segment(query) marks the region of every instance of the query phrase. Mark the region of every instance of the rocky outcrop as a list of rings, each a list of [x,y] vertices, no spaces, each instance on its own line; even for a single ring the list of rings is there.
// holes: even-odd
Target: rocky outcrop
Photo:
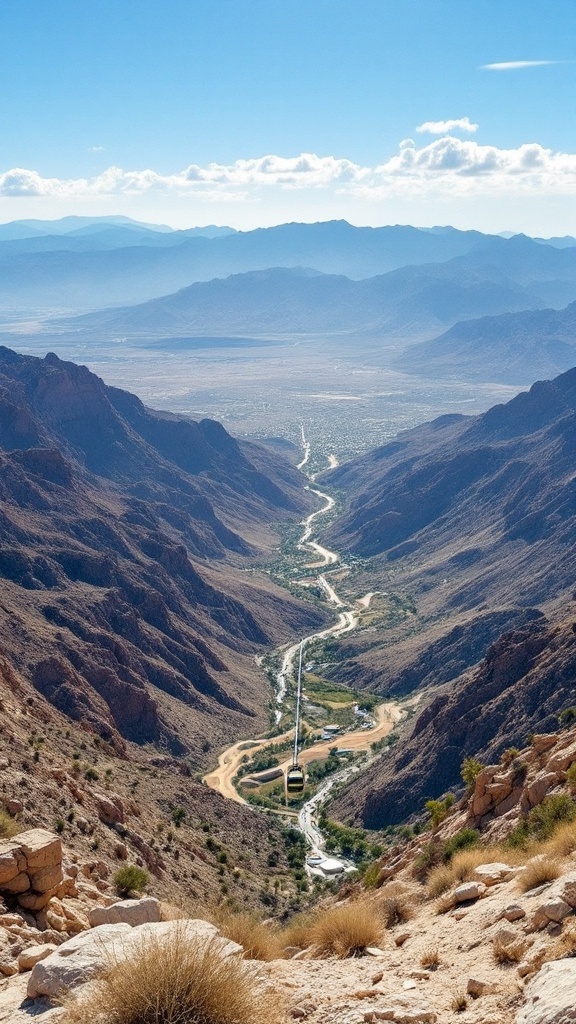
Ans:
[[[0,897],[13,901],[26,910],[37,912],[47,905],[52,897],[61,892],[64,880],[62,868],[62,849],[60,839],[55,835],[43,829],[35,829],[20,834],[14,840],[0,841]]]
[[[576,960],[562,960],[545,964],[528,985],[525,996],[525,1002],[516,1017],[515,1024],[569,1024],[576,1019]]]

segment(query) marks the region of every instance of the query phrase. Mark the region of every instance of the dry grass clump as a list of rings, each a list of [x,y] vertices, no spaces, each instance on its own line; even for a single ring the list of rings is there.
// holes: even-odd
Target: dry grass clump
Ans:
[[[398,924],[404,923],[414,918],[416,895],[400,883],[392,882],[382,889],[376,904],[381,915],[385,928],[391,928]]]
[[[22,831],[22,828],[4,809],[0,808],[0,839],[9,839]]]
[[[248,913],[227,913],[219,916],[214,922],[224,936],[242,945],[244,949],[244,955],[246,959],[265,961],[269,961],[281,958],[284,944],[280,937],[280,931],[277,926],[262,923],[256,915]]]
[[[451,1010],[456,1013],[460,1013],[466,1010],[468,1005],[468,1001],[467,997],[465,993],[457,993],[453,998],[450,1005]]]
[[[498,964],[503,965],[515,963],[522,961],[530,944],[520,938],[518,940],[507,942],[499,938],[495,938],[493,942],[493,952],[495,960]]]
[[[352,957],[362,955],[368,946],[378,946],[382,938],[381,926],[370,903],[358,900],[334,907],[320,914],[315,918],[311,931],[311,939],[318,955],[334,955],[341,958]]]
[[[518,877],[518,885],[521,892],[526,892],[540,885],[554,880],[559,877],[562,871],[561,865],[558,860],[547,855],[543,855],[529,861],[524,870]]]
[[[576,851],[576,821],[564,823],[558,827],[551,839],[547,841],[544,848],[546,853],[553,857],[557,857],[561,858],[569,856]]]
[[[189,942],[183,930],[166,939],[156,938],[143,940],[133,955],[123,961],[113,962],[107,972],[90,986],[90,993],[69,1000],[62,1024],[278,1024],[281,1011],[278,999],[259,991],[257,981],[240,959],[222,957],[216,944]]]
[[[302,913],[296,915],[290,919],[289,923],[282,929],[281,936],[281,944],[283,949],[290,947],[296,947],[300,949],[307,949],[312,943],[312,930],[315,922],[318,915],[311,913]]]
[[[478,865],[500,859],[496,855],[499,851],[495,848],[469,848],[456,853],[448,864],[439,865],[431,870],[427,882],[427,894],[430,899],[434,899],[463,882],[471,880],[475,869]]]
[[[431,971],[435,971],[440,965],[440,955],[437,947],[430,947],[423,952],[420,958],[420,963],[422,967]]]

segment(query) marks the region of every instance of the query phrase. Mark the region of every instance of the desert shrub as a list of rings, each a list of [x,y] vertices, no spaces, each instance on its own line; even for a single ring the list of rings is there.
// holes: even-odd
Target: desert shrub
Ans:
[[[576,792],[576,761],[567,769],[567,779],[571,792]]]
[[[476,846],[480,843],[480,834],[476,829],[470,828],[465,828],[460,830],[443,844],[442,851],[442,859],[446,864],[450,861],[456,852]]]
[[[415,912],[414,899],[409,892],[403,891],[399,886],[391,885],[384,894],[378,905],[381,910],[382,919],[386,928],[391,928],[398,924],[403,923],[413,918]]]
[[[561,873],[561,866],[557,860],[545,855],[533,859],[527,863],[525,869],[518,877],[518,884],[521,891],[526,892],[542,884],[555,880]]]
[[[457,1013],[464,1012],[467,1008],[468,1004],[467,995],[464,993],[456,993],[453,998],[450,1005],[453,1012]]]
[[[365,870],[362,877],[362,882],[366,888],[378,888],[382,874],[382,868],[378,861],[374,861],[368,865]]]
[[[576,723],[576,707],[570,707],[563,710],[558,717],[559,725],[563,728],[568,728]]]
[[[415,858],[412,869],[412,874],[417,878],[425,878],[435,865],[437,865],[441,857],[441,850],[438,841],[431,840],[423,846],[419,855]]]
[[[283,948],[291,947],[296,947],[300,949],[306,949],[312,944],[312,931],[317,914],[310,913],[302,913],[294,915],[282,930],[281,937],[281,943]]]
[[[440,955],[437,947],[430,947],[423,952],[420,958],[420,963],[422,967],[431,971],[435,971],[440,965]]]
[[[562,933],[553,944],[546,949],[544,956],[544,961],[556,960],[576,957],[576,921],[571,919],[564,922]]]
[[[217,916],[215,922],[223,935],[243,946],[245,959],[267,961],[278,959],[282,956],[282,947],[279,930],[275,925],[263,924],[255,914],[241,913],[225,913]]]
[[[431,818],[432,827],[435,828],[447,817],[449,811],[453,804],[455,799],[454,794],[449,793],[441,799],[434,799],[426,801],[425,806],[426,811],[430,814]]]
[[[18,824],[4,809],[0,808],[0,839],[8,839],[19,833],[22,829]]]
[[[509,835],[507,842],[511,847],[524,848],[531,839],[542,842],[551,838],[556,830],[562,823],[576,821],[576,802],[567,794],[555,794],[545,798],[542,802],[531,810],[527,817],[523,819]]]
[[[223,957],[215,943],[194,943],[186,938],[185,930],[181,929],[168,939],[150,938],[143,940],[128,959],[111,963],[109,970],[89,986],[90,992],[68,1001],[64,1024],[85,1024],[96,1021],[100,1024],[276,1024],[280,1015],[278,996],[265,995],[255,984],[254,977],[241,960]]]
[[[136,865],[130,864],[119,868],[115,873],[112,880],[118,895],[126,897],[131,895],[134,892],[140,892],[145,890],[149,880],[148,872],[144,869]]]
[[[503,965],[518,963],[523,959],[528,948],[528,944],[526,940],[521,938],[508,942],[496,937],[493,942],[493,953],[496,963]]]
[[[316,947],[318,955],[334,955],[341,958],[358,956],[364,953],[366,947],[379,945],[381,938],[381,927],[372,907],[361,900],[337,906],[318,915],[315,920],[311,932],[312,944]]]
[[[461,766],[461,776],[468,789],[473,789],[478,775],[483,769],[485,767],[481,761],[473,757],[465,757]]]

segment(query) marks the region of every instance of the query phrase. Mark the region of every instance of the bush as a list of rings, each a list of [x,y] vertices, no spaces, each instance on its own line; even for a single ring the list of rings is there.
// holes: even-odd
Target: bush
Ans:
[[[461,776],[468,789],[473,789],[478,775],[484,769],[484,764],[474,757],[465,757],[461,766]]]
[[[542,842],[551,838],[561,823],[576,821],[576,802],[567,794],[555,794],[546,798],[538,805],[532,809],[527,817],[523,819],[510,834],[507,841],[509,846],[523,848],[532,839]]]
[[[310,937],[318,955],[334,955],[341,958],[352,957],[363,954],[367,946],[378,946],[381,940],[381,928],[372,908],[364,902],[358,901],[337,906],[318,915],[313,924]]]
[[[113,877],[113,882],[118,896],[129,897],[132,893],[146,890],[149,879],[148,871],[136,865],[126,865],[116,871]]]
[[[576,723],[576,707],[570,707],[563,710],[558,717],[559,725],[563,728],[568,728]]]
[[[470,828],[465,828],[460,830],[453,836],[444,842],[442,849],[442,859],[444,863],[448,863],[456,852],[478,846],[480,839],[480,834],[476,829]]]
[[[0,808],[0,839],[9,839],[23,830],[18,824],[5,810]]]
[[[431,816],[433,828],[437,828],[442,821],[446,818],[450,809],[454,803],[455,798],[453,793],[448,793],[444,798],[428,800],[425,804],[425,808]]]
[[[89,986],[90,992],[69,1000],[63,1024],[86,1024],[97,1020],[99,1024],[276,1024],[280,1017],[279,996],[264,994],[254,983],[254,978],[242,961],[231,957],[224,958],[215,943],[194,943],[186,938],[185,929],[168,938],[146,938],[128,959],[112,963],[109,970]]]

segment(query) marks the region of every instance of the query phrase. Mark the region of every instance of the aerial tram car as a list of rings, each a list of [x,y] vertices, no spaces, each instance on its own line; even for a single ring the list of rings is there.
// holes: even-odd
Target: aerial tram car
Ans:
[[[304,791],[306,780],[304,767],[298,763],[298,756],[300,725],[300,715],[302,672],[302,663],[304,642],[302,641],[300,645],[296,703],[295,730],[294,747],[292,764],[288,767],[285,777],[285,784],[286,802],[290,798],[300,797]]]

